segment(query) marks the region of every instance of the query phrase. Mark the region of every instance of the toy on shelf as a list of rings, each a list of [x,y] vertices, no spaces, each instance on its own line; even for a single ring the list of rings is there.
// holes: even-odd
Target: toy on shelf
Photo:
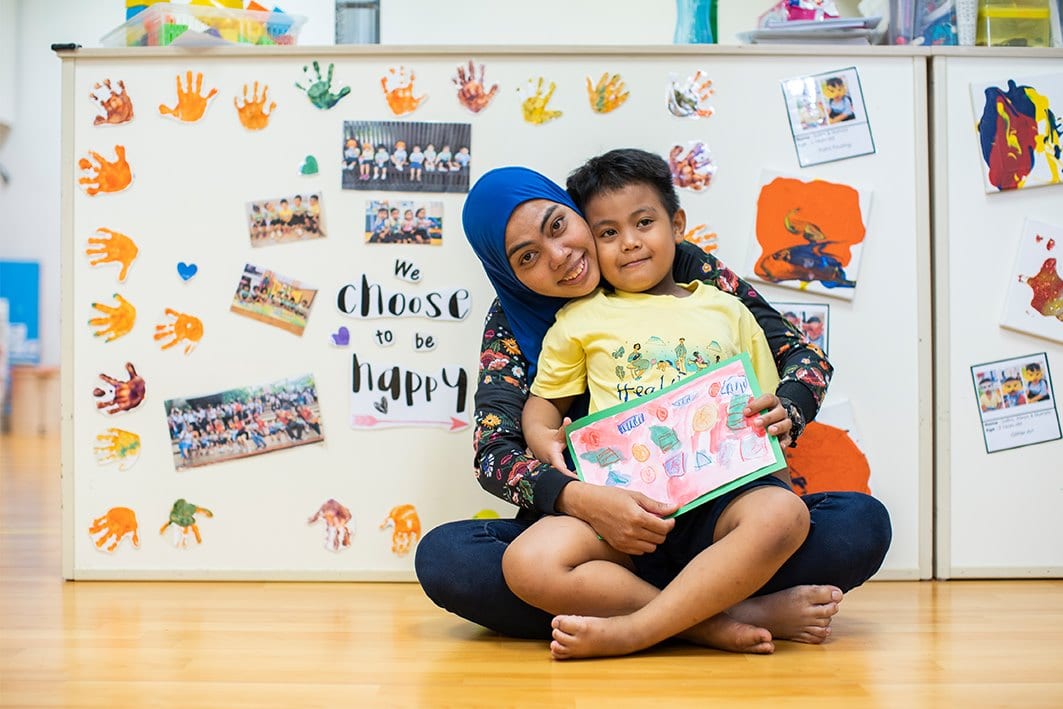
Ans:
[[[226,1],[223,6],[215,6],[202,1],[186,5],[144,0],[127,0],[127,21],[100,39],[101,45],[107,47],[152,46],[165,46],[176,43],[199,44],[210,42],[257,45],[295,45],[307,17],[285,13],[278,8],[268,11],[261,5],[252,1],[245,10],[239,0],[232,3]],[[190,37],[197,37],[196,42],[191,42]],[[138,8],[137,13],[129,15]]]

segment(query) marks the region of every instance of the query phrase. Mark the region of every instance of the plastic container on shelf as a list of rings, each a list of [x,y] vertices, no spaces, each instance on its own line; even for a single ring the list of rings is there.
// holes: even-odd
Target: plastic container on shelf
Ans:
[[[183,4],[159,3],[150,6],[100,39],[103,47],[168,46],[186,32],[193,31],[235,44],[266,45],[297,45],[298,34],[306,20],[305,16],[276,12],[265,12]]]
[[[1003,46],[1048,47],[1052,45],[1050,0],[980,0],[978,12],[976,44],[982,46]]]

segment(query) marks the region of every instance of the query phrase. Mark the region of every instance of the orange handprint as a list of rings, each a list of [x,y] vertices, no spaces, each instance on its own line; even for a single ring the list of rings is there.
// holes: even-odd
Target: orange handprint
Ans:
[[[112,543],[107,547],[106,551],[113,552],[127,534],[131,534],[131,541],[134,547],[139,548],[138,526],[134,511],[124,507],[115,507],[108,510],[106,514],[94,520],[89,529],[90,536],[94,539],[96,547],[101,549],[107,541],[113,537]]]
[[[121,263],[121,268],[118,278],[118,282],[124,282],[129,269],[138,254],[138,248],[130,237],[103,227],[96,229],[96,234],[102,236],[89,238],[85,254],[91,258],[90,265],[94,266],[105,263]]]
[[[586,88],[592,110],[598,113],[609,113],[623,104],[629,96],[629,92],[625,90],[625,85],[619,74],[613,74],[610,78],[607,72],[602,74],[596,85],[592,86],[591,77],[586,77]]]
[[[259,97],[259,83],[255,80],[251,97],[248,99],[247,84],[243,85],[242,106],[238,98],[234,97],[234,105],[237,110],[239,120],[244,127],[250,130],[260,130],[266,128],[277,103],[271,101],[267,111],[264,107],[267,100],[268,85],[263,85],[261,97]]]
[[[126,368],[130,378],[126,381],[122,381],[103,373],[99,374],[100,379],[111,386],[111,391],[98,387],[93,389],[93,396],[101,400],[96,403],[98,409],[104,409],[106,413],[113,415],[121,411],[128,411],[140,405],[146,394],[146,381],[138,375],[133,364],[127,361]]]
[[[485,81],[484,77],[485,69],[482,63],[479,68],[479,75],[477,79],[474,61],[470,59],[468,63],[468,70],[460,64],[457,68],[457,75],[451,80],[458,88],[457,96],[460,103],[474,113],[479,113],[488,106],[498,91],[499,85],[495,84],[485,92]]]
[[[109,78],[102,82],[94,84],[94,90],[89,94],[97,106],[97,110],[102,112],[94,118],[94,125],[109,124],[120,124],[128,122],[133,119],[133,108],[131,100],[128,95],[123,80],[117,82],[119,91],[115,91]]]
[[[381,85],[389,107],[395,115],[402,115],[414,111],[421,103],[427,99],[427,94],[414,98],[413,93],[413,85],[416,76],[412,70],[407,78],[404,66],[400,66],[397,74],[394,67],[389,68],[387,76],[381,77]]]
[[[194,89],[193,85],[192,70],[186,72],[186,86],[182,89],[180,73],[176,76],[177,104],[172,108],[160,103],[159,110],[160,115],[170,115],[178,120],[186,122],[194,122],[202,118],[210,100],[219,92],[216,88],[211,89],[206,96],[201,95],[203,79],[202,71],[196,74]]]
[[[138,434],[115,428],[109,428],[102,434],[97,435],[96,439],[100,445],[95,445],[94,450],[97,462],[102,465],[120,461],[119,470],[125,471],[139,459],[141,440]]]
[[[186,355],[190,353],[203,336],[203,325],[201,320],[194,316],[165,308],[165,314],[173,318],[173,322],[156,325],[154,339],[158,341],[170,337],[170,341],[163,343],[162,348],[164,350],[186,341],[184,351]]]
[[[715,250],[718,246],[717,240],[719,235],[715,232],[709,231],[706,224],[699,224],[687,231],[684,236],[685,240],[697,246],[705,253],[709,253]]]
[[[104,337],[106,342],[110,342],[129,333],[134,325],[136,317],[136,308],[119,294],[115,293],[114,296],[118,304],[114,307],[95,302],[91,303],[91,307],[104,314],[100,317],[95,317],[88,320],[89,325],[97,328],[93,334],[97,337]]]
[[[524,118],[528,123],[541,124],[561,116],[562,112],[558,110],[547,110],[547,106],[556,88],[556,83],[551,81],[547,92],[544,96],[542,93],[544,78],[540,76],[536,85],[534,93],[529,96],[522,103],[522,110]],[[533,80],[529,79],[527,91],[530,92]]]
[[[80,158],[78,165],[81,170],[89,174],[79,178],[79,183],[89,196],[94,196],[100,192],[106,192],[110,193],[122,191],[132,183],[132,175],[130,166],[126,160],[126,151],[124,145],[115,145],[116,160],[112,163],[95,151],[89,151],[89,158]]]

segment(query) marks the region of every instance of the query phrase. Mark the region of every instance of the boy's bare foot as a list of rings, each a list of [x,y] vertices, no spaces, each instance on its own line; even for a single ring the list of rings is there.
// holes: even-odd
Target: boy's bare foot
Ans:
[[[764,596],[750,598],[729,609],[726,614],[739,621],[766,628],[777,639],[814,644],[823,643],[831,634],[830,622],[839,609],[838,604],[843,600],[843,593],[839,588],[829,585],[802,585]]]
[[[553,640],[550,645],[551,654],[556,659],[567,659],[624,655],[644,649],[655,643],[647,640],[634,628],[629,616],[606,618],[582,616],[560,615],[552,620]],[[770,633],[765,629],[746,624],[721,613],[701,623],[681,635],[684,639],[718,649],[736,652],[759,654],[771,654],[774,649]]]

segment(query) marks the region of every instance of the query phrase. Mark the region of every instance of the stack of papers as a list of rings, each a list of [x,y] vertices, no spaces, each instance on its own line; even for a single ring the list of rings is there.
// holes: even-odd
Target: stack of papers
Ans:
[[[853,44],[866,45],[871,44],[875,32],[875,28],[882,20],[881,15],[872,17],[840,18],[821,20],[779,22],[770,20],[763,28],[738,33],[739,40],[744,43],[755,44],[823,44]]]

